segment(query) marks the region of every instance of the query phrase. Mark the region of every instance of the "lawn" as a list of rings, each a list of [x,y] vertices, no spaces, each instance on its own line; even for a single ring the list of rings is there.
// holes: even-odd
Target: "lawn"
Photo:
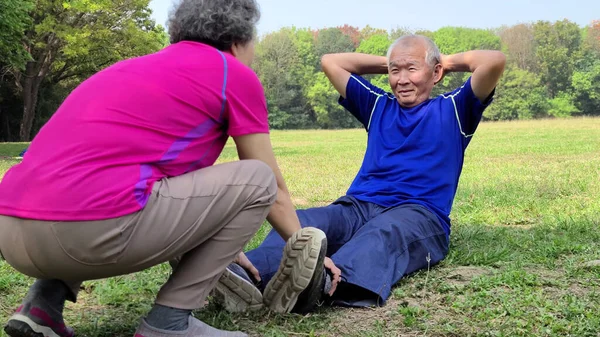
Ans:
[[[470,145],[451,217],[453,222],[451,253],[443,263],[405,279],[394,288],[393,296],[385,307],[373,309],[321,308],[312,315],[278,315],[264,311],[248,314],[231,314],[221,311],[213,302],[195,314],[208,323],[223,329],[240,329],[256,336],[597,336],[600,329],[600,268],[588,264],[600,258],[600,119],[584,119],[483,123]],[[361,163],[366,136],[362,130],[335,131],[288,131],[272,132],[275,151],[297,206],[303,208],[327,204],[345,192]],[[67,303],[66,319],[81,336],[132,336],[140,317],[150,308],[154,296],[169,274],[169,265],[161,265],[141,273],[85,283],[79,303]],[[31,280],[16,273],[6,264],[0,261],[0,320],[3,324],[24,295]],[[0,175],[18,160],[5,158],[18,155],[26,144],[0,144]],[[255,247],[270,229],[266,223],[247,248]],[[235,160],[235,152],[230,142],[219,161]]]

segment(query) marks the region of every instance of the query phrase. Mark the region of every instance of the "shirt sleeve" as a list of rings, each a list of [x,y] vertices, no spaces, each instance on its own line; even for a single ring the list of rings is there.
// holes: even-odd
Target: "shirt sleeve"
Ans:
[[[357,120],[361,122],[368,131],[369,127],[369,122],[376,103],[381,96],[385,95],[385,91],[373,85],[361,76],[355,74],[351,74],[346,87],[346,99],[340,96],[338,103],[351,113]]]
[[[459,123],[460,130],[464,137],[471,137],[475,132],[486,108],[492,103],[495,92],[495,88],[486,99],[482,102],[476,97],[472,89],[471,82],[471,78],[470,76],[462,86],[449,94],[452,98]]]
[[[233,137],[256,133],[269,133],[268,111],[264,89],[256,73],[249,68],[241,65],[230,62],[228,81],[225,92],[226,118],[228,125],[228,135]]]

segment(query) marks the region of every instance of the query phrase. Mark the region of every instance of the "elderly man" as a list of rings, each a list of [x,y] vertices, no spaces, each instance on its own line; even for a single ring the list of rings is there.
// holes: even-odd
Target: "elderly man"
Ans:
[[[441,55],[435,44],[425,36],[407,35],[398,39],[390,46],[387,57],[350,53],[324,55],[322,59],[322,69],[341,96],[339,102],[363,124],[368,134],[367,149],[361,168],[346,195],[327,206],[296,211],[302,226],[317,227],[326,233],[327,256],[334,262],[314,270],[304,266],[322,263],[322,259],[298,258],[290,244],[282,251],[285,242],[275,232],[271,232],[260,246],[246,254],[253,266],[247,272],[237,264],[230,265],[216,288],[216,294],[225,297],[226,308],[233,310],[258,307],[250,298],[259,299],[262,294],[264,304],[275,311],[305,313],[313,309],[319,300],[333,305],[356,306],[384,305],[391,293],[391,287],[406,275],[439,263],[448,253],[450,230],[450,212],[462,169],[465,152],[486,108],[491,102],[495,88],[504,70],[505,57],[501,52],[479,50],[450,55]],[[462,86],[449,93],[431,98],[432,89],[448,72],[472,72]],[[364,79],[361,74],[389,74],[390,92],[374,86]],[[311,277],[311,283],[303,287],[293,282],[294,278],[285,275]]]

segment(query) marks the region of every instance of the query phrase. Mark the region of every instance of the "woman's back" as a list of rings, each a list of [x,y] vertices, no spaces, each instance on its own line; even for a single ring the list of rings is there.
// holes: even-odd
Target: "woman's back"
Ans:
[[[251,129],[257,132],[268,132],[268,121],[263,91],[255,74],[231,55],[204,44],[186,41],[171,45],[156,53],[122,61],[92,76],[72,92],[48,123],[42,128],[32,143],[22,162],[11,169],[0,184],[0,214],[48,220],[92,220],[129,214],[143,207],[151,190],[153,182],[165,177],[175,176],[213,164],[220,154],[228,136]],[[37,192],[25,194],[26,188]]]

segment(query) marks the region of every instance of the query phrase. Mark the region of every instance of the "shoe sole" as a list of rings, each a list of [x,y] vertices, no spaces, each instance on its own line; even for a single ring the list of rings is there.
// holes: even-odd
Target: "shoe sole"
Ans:
[[[265,305],[271,310],[278,313],[291,313],[296,304],[299,296],[311,283],[316,271],[323,269],[323,262],[327,248],[327,240],[324,232],[316,228],[306,227],[298,231],[289,239],[284,248],[283,257],[278,270],[266,287],[263,297]],[[318,271],[317,276],[323,274]]]
[[[221,303],[225,309],[230,312],[236,312],[255,311],[261,309],[263,306],[263,297],[259,289],[251,283],[227,269],[226,270],[219,280],[213,291],[213,295],[217,301]]]
[[[57,334],[50,328],[45,326],[40,325],[34,322],[26,316],[20,314],[12,315],[7,324],[4,328],[4,330],[8,336],[15,337],[62,337]]]

